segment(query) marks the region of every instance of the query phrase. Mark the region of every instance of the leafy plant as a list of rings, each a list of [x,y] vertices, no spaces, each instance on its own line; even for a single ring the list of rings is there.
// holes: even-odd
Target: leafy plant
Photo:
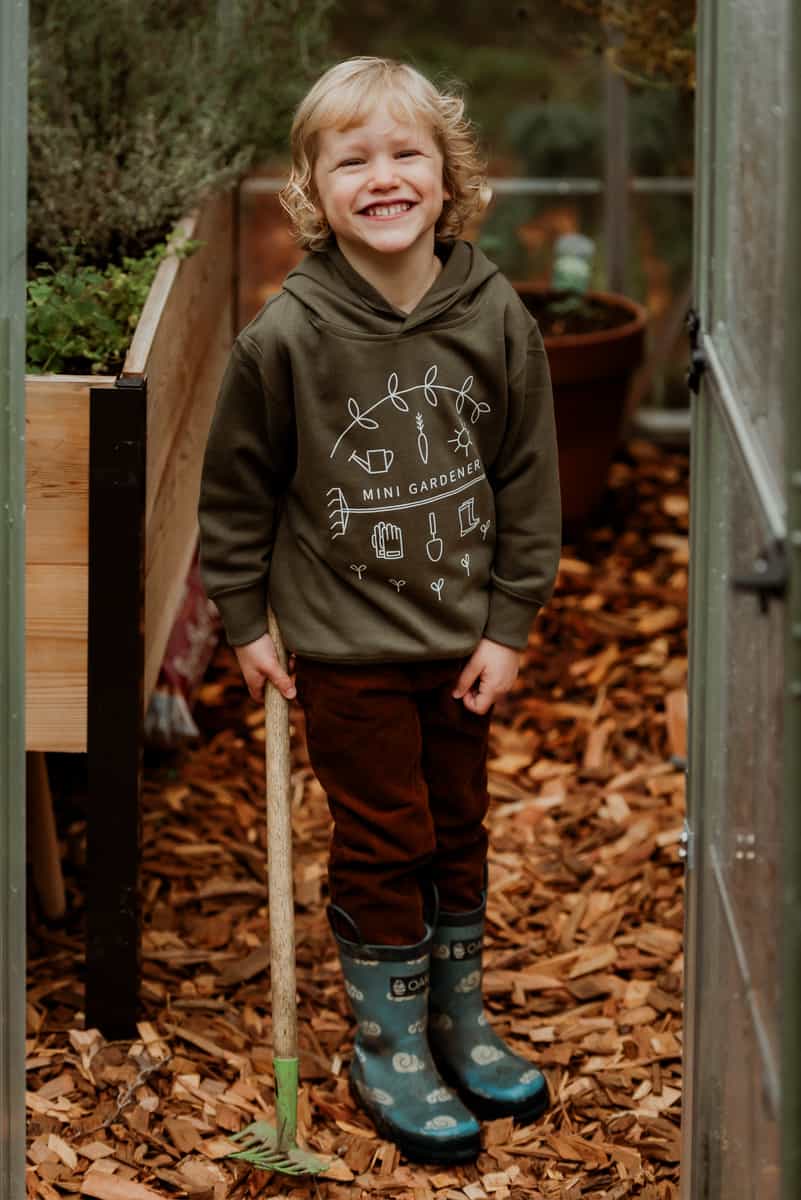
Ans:
[[[691,91],[695,89],[695,40],[696,0],[671,0],[670,5],[663,0],[558,0],[561,6],[597,23],[610,43],[606,51],[610,62],[632,83],[663,87],[677,87]],[[598,50],[597,44],[591,44],[592,50]]]
[[[29,195],[28,228],[30,263],[49,261],[57,270],[72,256],[99,267],[145,251],[208,192],[230,184],[255,161],[282,149],[293,107],[316,72],[325,37],[328,0],[117,0],[89,6],[81,0],[30,0]]]
[[[134,330],[159,265],[169,252],[185,258],[203,243],[190,240],[180,241],[171,237],[152,247],[139,258],[124,256],[121,265],[111,264],[104,269],[82,265],[74,248],[62,247],[63,266],[58,269],[47,263],[42,263],[27,284],[27,370],[32,373],[79,374],[117,374],[121,368]]]

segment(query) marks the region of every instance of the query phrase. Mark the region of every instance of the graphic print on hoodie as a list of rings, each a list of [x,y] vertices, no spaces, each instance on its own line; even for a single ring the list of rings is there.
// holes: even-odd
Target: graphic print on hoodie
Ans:
[[[287,276],[282,289],[239,335],[225,375],[205,457],[200,501],[201,565],[208,593],[219,606],[231,644],[245,643],[264,633],[267,590],[288,645],[302,655],[337,661],[407,660],[468,655],[482,635],[515,647],[524,645],[532,618],[552,589],[559,553],[560,516],[552,401],[547,361],[537,327],[497,268],[469,242],[437,247],[446,263],[434,284],[410,315],[396,309],[353,269],[335,245],[325,253],[311,254]]]

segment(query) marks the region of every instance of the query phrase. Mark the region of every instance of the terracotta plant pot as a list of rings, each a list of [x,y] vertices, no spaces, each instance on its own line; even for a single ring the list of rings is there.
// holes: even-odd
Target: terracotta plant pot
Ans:
[[[627,394],[632,375],[644,358],[647,309],[619,293],[589,292],[587,298],[609,308],[609,327],[580,333],[549,334],[543,322],[543,337],[552,377],[559,448],[559,459],[564,525],[567,531],[573,530],[590,516],[605,491],[611,461],[620,439]],[[514,286],[526,306],[539,321],[544,303],[558,294],[539,285],[521,283]]]

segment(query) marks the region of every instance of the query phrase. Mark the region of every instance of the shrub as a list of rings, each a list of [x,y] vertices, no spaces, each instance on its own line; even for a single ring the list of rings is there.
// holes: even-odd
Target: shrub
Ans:
[[[250,165],[283,147],[293,107],[316,71],[325,33],[325,16],[331,0],[161,0],[111,0],[92,6],[81,0],[30,0],[30,42],[28,260],[33,268],[43,259],[57,269],[76,259],[100,267],[143,252],[164,237],[174,222],[210,191],[231,183]]]

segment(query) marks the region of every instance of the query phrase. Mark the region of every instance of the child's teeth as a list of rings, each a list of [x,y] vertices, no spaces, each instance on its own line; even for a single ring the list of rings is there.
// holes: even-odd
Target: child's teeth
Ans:
[[[367,210],[369,215],[387,216],[406,211],[409,209],[410,205],[407,203],[384,206],[373,206]]]

